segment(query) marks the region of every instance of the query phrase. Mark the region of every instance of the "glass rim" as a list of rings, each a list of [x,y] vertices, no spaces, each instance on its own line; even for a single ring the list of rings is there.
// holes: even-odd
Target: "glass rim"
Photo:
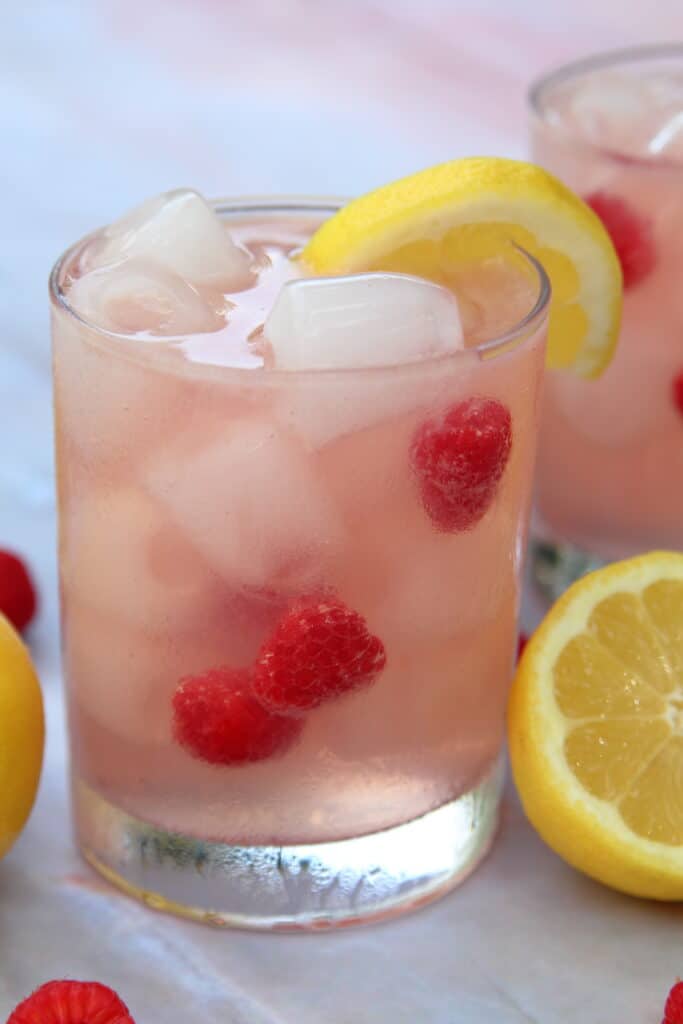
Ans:
[[[553,90],[567,82],[577,80],[596,71],[643,63],[679,59],[683,68],[683,41],[667,43],[659,43],[601,51],[560,65],[533,80],[527,90],[527,102],[532,116],[542,123],[551,124],[549,115],[554,108],[551,101]],[[678,157],[670,158],[635,154],[620,146],[611,147],[592,140],[579,129],[552,122],[552,128],[584,147],[615,159],[626,159],[630,163],[649,168],[655,171],[667,168],[683,168],[683,159]]]
[[[526,334],[534,335],[548,316],[551,296],[551,284],[543,265],[530,253],[511,240],[509,245],[523,256],[536,278],[535,298],[531,307],[523,317],[505,332],[468,348],[400,364],[390,363],[368,367],[355,366],[332,369],[311,369],[294,371],[263,367],[260,372],[269,378],[321,377],[358,373],[366,374],[405,370],[437,364],[449,364],[452,360],[475,354],[489,355],[499,349],[507,351],[516,340],[523,345]],[[136,348],[141,355],[157,347],[158,341],[153,344],[126,334],[109,330],[83,316],[69,303],[67,293],[61,288],[61,278],[65,267],[81,247],[103,229],[97,228],[68,247],[55,262],[49,276],[49,295],[52,303],[91,332],[93,345],[99,340],[109,353],[131,356]],[[208,201],[220,217],[227,218],[230,214],[315,213],[334,213],[349,200],[341,197],[287,194],[213,198]],[[218,374],[247,374],[254,378],[255,368],[216,364],[199,360],[192,365],[206,368]],[[159,339],[171,343],[183,341],[188,335],[177,335]],[[122,342],[126,343],[125,353],[119,348]]]

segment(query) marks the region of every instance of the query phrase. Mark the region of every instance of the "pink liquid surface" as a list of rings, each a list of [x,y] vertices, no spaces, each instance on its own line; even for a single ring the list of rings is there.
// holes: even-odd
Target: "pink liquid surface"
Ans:
[[[251,287],[228,296],[227,323],[217,331],[189,337],[178,346],[104,337],[56,307],[54,341],[65,668],[68,682],[73,768],[76,778],[125,811],[172,831],[234,843],[302,843],[356,836],[407,821],[474,788],[499,756],[515,635],[520,571],[530,496],[544,340],[542,330],[485,359],[473,349],[455,358],[369,372],[286,374],[265,369],[260,329],[281,284],[295,273],[287,256],[312,232],[311,219],[273,214],[269,220],[233,216],[231,234],[255,255],[259,269]],[[300,739],[284,755],[241,766],[211,765],[190,755],[173,737],[171,699],[180,679],[218,665],[249,666],[293,598],[323,586],[363,616],[386,648],[387,666],[373,685],[309,712]],[[437,532],[424,511],[408,457],[412,437],[425,419],[472,395],[496,398],[510,410],[513,427],[512,451],[494,502],[474,529],[452,534]],[[461,296],[470,343],[518,315],[511,291],[474,288]],[[528,285],[519,284],[516,303],[533,305]]]

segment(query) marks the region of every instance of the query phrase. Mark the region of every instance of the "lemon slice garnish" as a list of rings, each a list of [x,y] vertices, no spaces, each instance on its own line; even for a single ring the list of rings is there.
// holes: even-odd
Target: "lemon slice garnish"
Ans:
[[[372,270],[405,272],[447,284],[455,268],[496,256],[515,243],[541,261],[551,281],[553,295],[549,321],[548,365],[571,369],[584,377],[598,376],[609,363],[618,336],[622,290],[621,269],[610,238],[599,219],[585,203],[549,173],[532,164],[507,159],[482,157],[457,160],[439,165],[375,190],[347,204],[319,228],[302,252],[302,260],[314,274],[338,274]]]

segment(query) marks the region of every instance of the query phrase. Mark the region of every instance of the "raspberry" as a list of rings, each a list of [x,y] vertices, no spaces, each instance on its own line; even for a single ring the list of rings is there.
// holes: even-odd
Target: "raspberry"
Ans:
[[[297,738],[303,727],[302,720],[274,714],[264,708],[251,693],[251,678],[249,670],[220,667],[181,680],[172,698],[175,739],[193,756],[212,764],[235,765],[264,760],[274,755],[284,753]]]
[[[96,982],[82,982],[70,980],[55,980],[44,984],[18,1005],[5,1024],[135,1024],[126,1006],[111,988]]]
[[[683,982],[678,981],[671,989],[666,1002],[662,1024],[683,1024]]]
[[[384,645],[379,638],[371,634],[363,617],[337,599],[331,598],[297,602],[281,620],[259,654],[254,670],[253,686],[256,697],[266,706],[276,711],[288,713],[304,712],[345,694],[372,683],[385,666],[386,660]]]
[[[19,557],[8,551],[0,550],[0,613],[4,614],[17,630],[22,631],[31,621],[35,613],[37,604],[35,589],[31,578],[24,564]]]
[[[683,415],[683,371],[681,371],[674,379],[672,387],[673,401],[678,411]]]
[[[654,267],[656,260],[654,240],[650,223],[635,210],[623,199],[602,191],[598,191],[586,197],[585,201],[602,221],[613,243],[622,268],[624,289],[632,287],[645,279]]]
[[[412,467],[417,476],[424,508],[437,529],[444,532],[461,532],[472,528],[480,521],[492,503],[509,458],[512,444],[512,429],[510,413],[506,407],[494,398],[473,397],[449,408],[441,418],[428,420],[419,427],[412,442],[410,455]]]

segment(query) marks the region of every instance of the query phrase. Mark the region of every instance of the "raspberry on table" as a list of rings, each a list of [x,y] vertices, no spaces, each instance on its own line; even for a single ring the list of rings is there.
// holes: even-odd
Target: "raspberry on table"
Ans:
[[[271,713],[252,695],[251,674],[248,669],[219,667],[181,680],[172,697],[174,735],[177,742],[194,757],[216,765],[236,765],[261,761],[285,752],[297,739],[303,728],[303,720]]]
[[[6,1024],[135,1024],[126,1006],[112,989],[97,982],[85,982],[70,980],[54,980],[44,984],[18,1005],[8,1018]]]
[[[382,641],[371,633],[364,618],[335,597],[318,599],[300,600],[284,615],[257,657],[253,675],[253,693],[265,706],[275,711],[292,714],[302,713],[374,682],[385,666],[386,654]]]
[[[413,439],[410,454],[411,465],[417,478],[423,505],[436,529],[445,532],[461,532],[473,528],[485,515],[493,501],[508,462],[512,446],[512,423],[509,410],[497,399],[475,396],[452,406],[440,417],[427,420],[418,429]]]
[[[23,631],[33,619],[37,606],[36,591],[31,577],[23,561],[15,554],[7,550],[0,550],[0,610],[18,631]]]
[[[683,982],[679,981],[671,988],[666,1002],[662,1024],[683,1024]]]
[[[588,206],[598,215],[611,238],[622,268],[624,289],[631,288],[645,279],[654,268],[656,261],[656,254],[651,225],[648,220],[644,217],[622,198],[603,191],[597,191],[584,198]]]

